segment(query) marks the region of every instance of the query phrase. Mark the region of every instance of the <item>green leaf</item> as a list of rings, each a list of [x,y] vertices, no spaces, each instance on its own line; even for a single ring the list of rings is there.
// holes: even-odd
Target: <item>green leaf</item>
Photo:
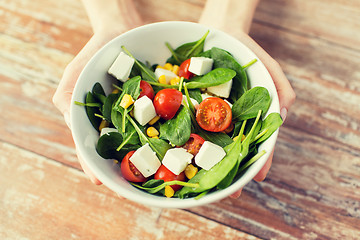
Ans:
[[[100,110],[98,110],[102,107],[94,107],[85,106],[85,109],[90,122],[97,131],[99,131],[99,127],[102,120],[101,118],[95,116],[95,114],[101,114]],[[86,96],[85,103],[86,104],[95,104],[95,103],[99,104],[99,101],[95,98],[91,92],[88,92]],[[100,105],[101,106],[101,102]]]
[[[236,74],[236,72],[230,69],[222,68],[217,68],[202,76],[192,78],[190,82],[186,83],[187,88],[190,89],[201,88],[205,88],[213,86],[216,86],[227,82],[231,80]]]
[[[266,133],[260,138],[255,142],[258,144],[266,140],[281,126],[283,122],[279,113],[270,113],[265,119],[262,123],[262,125],[260,131],[261,132],[266,131]]]
[[[175,117],[171,119],[160,125],[160,138],[168,140],[171,143],[177,146],[181,146],[185,144],[190,137],[191,131],[191,120],[189,111],[185,107],[181,107],[181,108],[178,112]]]
[[[147,187],[141,186],[137,184],[133,183],[131,183],[132,185],[138,188],[146,191],[153,194],[161,190],[166,186],[177,185],[191,187],[198,187],[198,184],[197,184],[186,182],[175,180],[173,181],[171,181],[165,182],[161,184],[154,187]]]
[[[179,65],[184,61],[189,58],[196,56],[197,56],[203,52],[204,44],[206,38],[209,33],[209,31],[208,31],[197,41],[191,42],[183,44],[174,50],[171,47],[167,42],[166,45],[169,49],[172,54],[172,57],[171,57],[166,61],[173,64]]]
[[[214,68],[228,68],[233,70],[237,73],[233,80],[233,84],[232,89],[230,94],[230,98],[234,102],[246,91],[248,90],[248,81],[246,73],[239,63],[236,60],[230,53],[224,50],[219,48],[215,47],[211,48],[211,57],[214,61]]]
[[[110,94],[106,97],[102,110],[103,115],[105,119],[109,122],[111,122],[111,114],[114,102],[118,99],[120,94],[118,93],[116,94]]]
[[[239,121],[247,119],[255,118],[259,110],[261,110],[263,115],[265,115],[270,105],[271,101],[269,93],[267,89],[263,87],[254,87],[243,94],[233,105],[232,109],[233,119]]]
[[[99,82],[96,82],[93,87],[92,92],[93,96],[99,101],[103,104],[104,104],[106,97],[106,96],[105,92],[103,88]]]
[[[98,141],[96,148],[96,150],[100,156],[106,159],[119,159],[119,152],[116,151],[117,147],[120,145],[123,140],[122,136],[120,133],[116,132],[111,132],[101,136]]]

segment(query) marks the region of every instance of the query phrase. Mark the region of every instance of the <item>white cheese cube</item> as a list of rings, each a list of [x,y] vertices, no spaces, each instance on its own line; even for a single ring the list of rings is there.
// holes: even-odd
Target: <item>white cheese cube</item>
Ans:
[[[138,121],[140,125],[144,126],[146,124],[156,116],[156,113],[155,108],[152,101],[145,95],[144,96],[136,100],[134,104],[134,118]]]
[[[148,177],[156,173],[156,172],[161,165],[161,161],[157,158],[156,154],[151,148],[148,143],[147,143],[135,151],[135,152],[129,159],[134,165],[142,174],[144,177]]]
[[[196,74],[197,75],[203,75],[211,71],[212,69],[213,63],[213,59],[204,57],[192,57],[190,61],[189,69],[188,70],[192,73]]]
[[[227,82],[216,86],[208,87],[207,90],[209,92],[220,97],[227,98],[230,96],[231,89],[233,80],[231,78],[231,80]]]
[[[195,163],[200,167],[206,170],[210,170],[214,165],[221,161],[226,154],[226,153],[223,148],[211,142],[207,141],[205,141],[201,147],[198,153],[195,157]]]
[[[164,75],[166,80],[166,83],[169,84],[170,84],[170,80],[177,77],[177,75],[173,72],[169,70],[160,68],[156,68],[155,73],[156,78],[159,79],[160,76]]]
[[[197,102],[198,101],[192,98],[190,98],[190,100],[193,106],[197,109],[199,105],[199,103]],[[183,95],[182,105],[188,104],[188,103],[187,99],[185,95]]]
[[[111,128],[105,127],[101,129],[100,136],[103,136],[104,134],[108,134],[112,132],[117,132],[119,131],[115,128]]]
[[[111,66],[108,71],[108,73],[116,78],[121,81],[124,82],[128,79],[132,68],[134,63],[134,59],[129,56],[123,52],[120,52],[120,53]]]
[[[163,159],[162,163],[165,167],[176,175],[178,175],[182,172],[184,171],[187,166],[191,161],[193,157],[193,155],[189,153],[186,149],[182,148],[172,148],[167,151]]]

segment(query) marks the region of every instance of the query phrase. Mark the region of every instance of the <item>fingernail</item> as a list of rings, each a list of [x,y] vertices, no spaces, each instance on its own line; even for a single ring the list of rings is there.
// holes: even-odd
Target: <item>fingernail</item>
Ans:
[[[69,112],[65,111],[64,114],[64,118],[65,122],[69,128],[71,128],[70,125],[70,117]]]
[[[287,109],[284,107],[283,107],[280,112],[281,117],[283,121],[284,123],[287,115]]]

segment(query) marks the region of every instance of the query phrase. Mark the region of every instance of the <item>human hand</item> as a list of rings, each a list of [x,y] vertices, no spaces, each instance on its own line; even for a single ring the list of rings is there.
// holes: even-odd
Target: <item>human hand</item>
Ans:
[[[248,34],[252,20],[258,1],[259,0],[247,0],[243,1],[231,0],[218,1],[214,0],[207,0],[204,11],[200,18],[199,23],[213,27],[228,33],[236,38],[254,52],[268,70],[274,82],[278,95],[280,103],[280,114],[284,122],[285,121],[288,110],[295,101],[296,95],[291,85],[278,62],[274,59],[249,36]],[[262,168],[253,179],[256,181],[263,181],[268,173],[271,166],[274,152],[274,149]],[[232,198],[239,198],[243,189],[241,189],[230,196]]]
[[[106,0],[106,2],[94,0],[83,0],[83,3],[89,18],[94,34],[83,48],[69,64],[65,69],[61,80],[53,97],[53,103],[60,111],[64,116],[65,121],[70,129],[70,108],[72,93],[78,78],[82,70],[95,53],[105,44],[112,39],[128,30],[143,24],[142,20],[138,13],[132,0]],[[102,184],[91,171],[77,152],[77,155],[81,166],[85,173],[93,183],[98,185]]]

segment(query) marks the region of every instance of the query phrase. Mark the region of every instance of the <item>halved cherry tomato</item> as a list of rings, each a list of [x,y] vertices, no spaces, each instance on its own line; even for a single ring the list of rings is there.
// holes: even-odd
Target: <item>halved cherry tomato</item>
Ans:
[[[199,151],[201,147],[205,140],[200,136],[196,134],[192,133],[191,132],[189,140],[181,147],[185,149],[195,157]]]
[[[145,95],[150,99],[153,100],[154,96],[154,91],[152,87],[148,82],[141,80],[140,83],[140,90],[141,88],[140,94],[138,98],[140,98]]]
[[[146,180],[146,179],[133,164],[129,161],[130,157],[134,154],[135,151],[131,151],[126,154],[121,163],[121,172],[124,178],[129,181],[134,182],[145,182]]]
[[[180,106],[182,101],[182,93],[179,91],[175,89],[162,89],[156,94],[153,102],[157,115],[158,115],[163,118],[163,119],[168,120],[174,117]]]
[[[216,97],[209,97],[204,100],[200,103],[199,107],[196,113],[196,119],[199,126],[205,130],[213,132],[219,132],[223,131],[229,127],[231,123],[232,119],[232,113],[229,104],[220,98]]]
[[[178,74],[180,77],[184,77],[186,79],[191,79],[194,75],[193,73],[189,72],[190,60],[190,58],[188,59],[181,63],[181,64],[179,68],[179,72]]]
[[[185,181],[186,179],[185,173],[183,172],[182,172],[178,175],[176,175],[169,170],[163,165],[161,165],[159,169],[157,171],[154,176],[154,179],[160,179],[164,180],[164,182],[172,181],[176,180],[181,181]],[[171,185],[171,186],[175,192],[182,188],[182,186],[178,185]]]

